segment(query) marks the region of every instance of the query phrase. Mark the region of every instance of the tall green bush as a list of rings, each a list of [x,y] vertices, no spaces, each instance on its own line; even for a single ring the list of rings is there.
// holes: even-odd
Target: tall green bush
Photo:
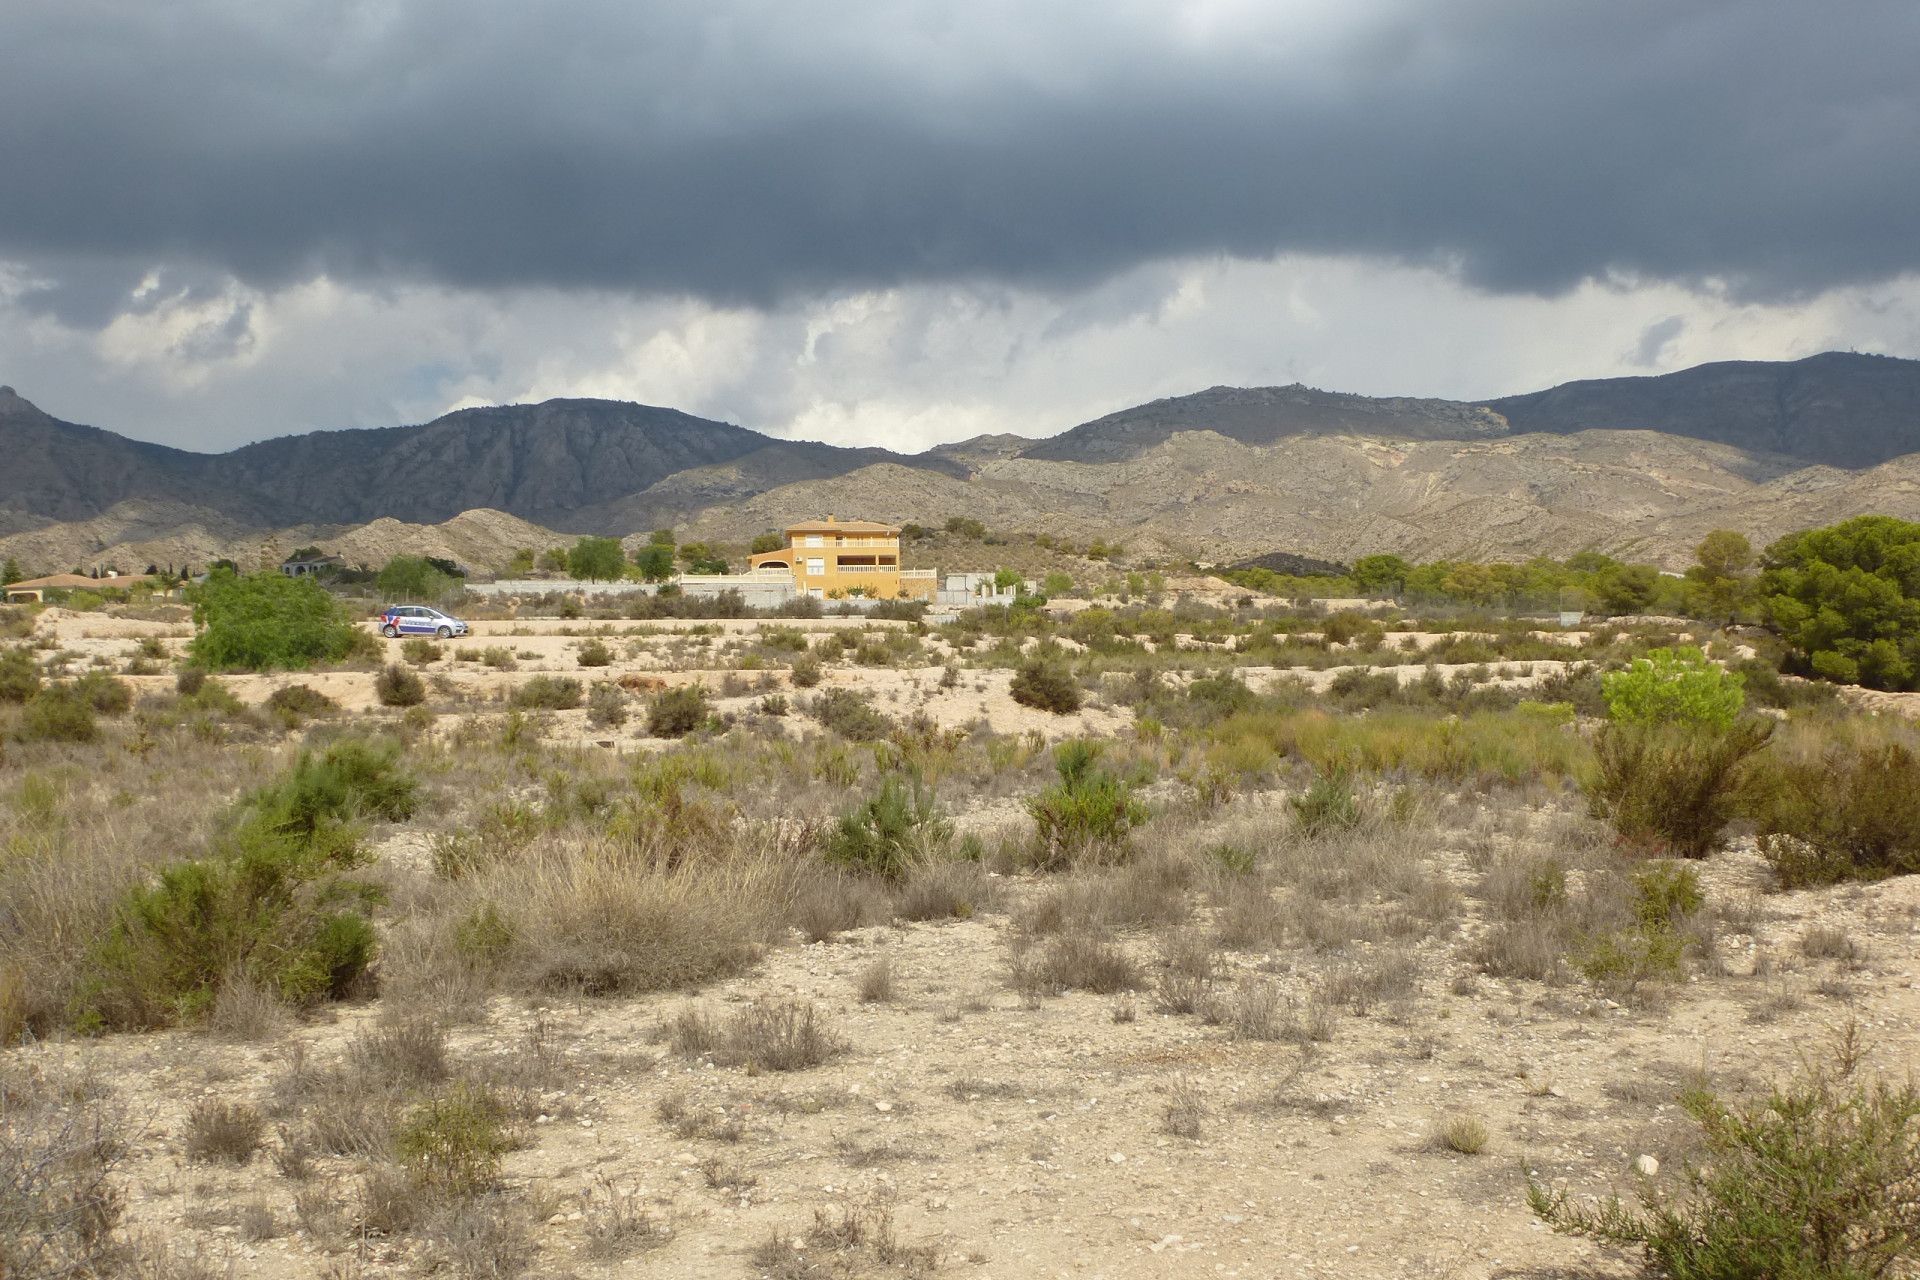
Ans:
[[[25,703],[35,696],[41,685],[41,675],[30,650],[23,648],[10,648],[0,652],[0,702]]]
[[[1744,675],[1726,670],[1713,662],[1697,647],[1682,646],[1672,649],[1656,649],[1632,663],[1628,670],[1606,675],[1601,682],[1611,718],[1618,722],[1645,725],[1704,725],[1724,729],[1731,726],[1744,707]]]
[[[1789,888],[1920,872],[1920,757],[1901,743],[1890,743],[1861,747],[1835,742],[1817,758],[1780,764],[1764,777],[1756,803],[1760,849],[1784,887]]]
[[[822,842],[827,862],[874,874],[895,882],[903,880],[916,860],[934,848],[945,844],[952,837],[952,826],[940,814],[933,795],[894,776],[885,780],[877,793],[855,809],[844,814]]]
[[[386,599],[440,600],[459,585],[458,579],[444,572],[425,556],[393,556],[376,576],[376,587]]]
[[[1058,781],[1028,802],[1028,811],[1035,821],[1040,864],[1050,867],[1066,866],[1088,856],[1114,858],[1123,853],[1129,831],[1147,820],[1148,811],[1123,778],[1096,766],[1102,752],[1099,742],[1072,739],[1057,746],[1054,753]]]
[[[647,721],[648,733],[656,737],[682,737],[705,725],[711,713],[711,706],[706,689],[702,685],[694,684],[666,689],[654,695],[649,704]]]
[[[194,591],[194,620],[198,629],[189,649],[198,665],[214,670],[248,670],[305,669],[318,662],[343,659],[355,646],[355,626],[344,608],[325,590],[308,578],[290,578],[272,570],[241,576],[219,569]]]
[[[377,887],[350,874],[371,860],[358,824],[368,818],[401,819],[414,812],[416,783],[398,765],[398,746],[348,738],[319,753],[303,752],[283,780],[240,799],[205,855],[165,866],[153,883],[136,885],[123,897],[107,934],[89,946],[75,1016],[81,1028],[156,1026],[194,1018],[210,1009],[223,983],[240,980],[266,988],[288,1003],[302,1004],[347,994],[376,955],[376,941],[367,909],[381,897]]]
[[[1603,727],[1595,742],[1596,774],[1589,793],[1597,816],[1607,817],[1622,838],[1682,857],[1705,857],[1737,812],[1748,760],[1767,745],[1773,725],[1770,721],[1748,719],[1724,730],[1698,725],[1611,723]]]

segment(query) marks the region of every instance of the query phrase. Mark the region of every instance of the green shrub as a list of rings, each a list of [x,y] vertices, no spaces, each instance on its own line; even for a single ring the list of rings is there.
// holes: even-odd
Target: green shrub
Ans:
[[[648,733],[655,737],[682,737],[704,726],[712,712],[706,689],[702,685],[693,684],[661,690],[649,701],[647,725]]]
[[[1698,912],[1705,903],[1697,872],[1692,867],[1668,863],[1653,865],[1633,875],[1635,913],[1642,930],[1668,929]]]
[[[108,932],[89,947],[75,1017],[82,1028],[156,1026],[197,1017],[211,1008],[223,982],[242,981],[264,988],[288,1003],[300,1004],[347,995],[375,957],[376,941],[366,908],[380,897],[375,887],[347,874],[371,861],[356,824],[363,818],[401,819],[413,813],[416,783],[398,767],[398,744],[377,745],[349,737],[318,755],[303,751],[283,781],[242,798],[205,856],[167,865],[154,883],[136,885],[122,898]]]
[[[340,660],[353,651],[357,630],[345,609],[324,589],[308,578],[294,579],[271,569],[241,577],[221,568],[194,590],[194,620],[199,629],[189,648],[198,664],[211,669],[277,670],[310,668],[315,662]]]
[[[32,699],[41,687],[41,675],[30,650],[23,648],[10,648],[0,652],[0,702],[24,703]]]
[[[1054,754],[1059,781],[1028,801],[1028,811],[1035,821],[1040,864],[1051,867],[1068,865],[1090,854],[1117,856],[1123,849],[1129,830],[1147,820],[1148,812],[1124,780],[1109,771],[1095,767],[1101,753],[1100,743],[1084,740],[1073,740],[1057,745]]]
[[[1706,657],[1698,647],[1682,646],[1671,650],[1657,649],[1634,661],[1628,670],[1603,676],[1602,686],[1611,717],[1617,722],[1641,725],[1702,725],[1730,729],[1744,706],[1744,675],[1726,670]]]
[[[487,1089],[462,1081],[412,1110],[394,1133],[394,1152],[419,1186],[450,1196],[471,1196],[488,1189],[497,1179],[501,1157],[509,1147],[505,1130],[505,1106]]]
[[[27,705],[18,731],[25,740],[88,742],[97,740],[99,730],[90,702],[71,684],[55,684],[42,687]]]
[[[1920,758],[1899,742],[1861,748],[1835,742],[1817,759],[1780,764],[1762,779],[1757,800],[1760,848],[1784,887],[1791,888],[1920,872]]]
[[[803,655],[793,660],[790,677],[795,688],[812,688],[818,685],[822,678],[822,669],[819,660],[809,655]]]
[[[1704,725],[1611,723],[1603,727],[1595,742],[1597,772],[1590,795],[1598,816],[1605,816],[1624,840],[1660,848],[1680,857],[1705,857],[1736,812],[1749,758],[1766,746],[1773,726],[1770,721],[1743,721],[1723,730]]]
[[[401,654],[406,661],[418,665],[429,665],[439,661],[443,655],[441,647],[425,637],[416,636],[405,639],[401,645]]]
[[[594,683],[588,694],[588,720],[592,726],[617,728],[624,725],[629,717],[626,692],[619,686],[609,681]]]
[[[411,707],[423,703],[426,698],[426,687],[419,675],[397,663],[390,663],[375,676],[375,690],[377,699],[382,705],[392,707]]]
[[[566,710],[580,707],[584,694],[580,681],[572,678],[536,675],[514,690],[509,702],[512,706],[525,709]]]
[[[1208,847],[1207,856],[1222,870],[1234,876],[1245,876],[1251,874],[1257,864],[1258,852],[1250,847],[1228,843],[1222,843]]]
[[[592,668],[608,667],[613,662],[613,655],[606,645],[598,639],[590,641],[580,649],[577,655],[578,666]]]
[[[1704,1087],[1690,1088],[1679,1097],[1680,1108],[1699,1128],[1706,1157],[1682,1166],[1683,1193],[1669,1195],[1648,1179],[1639,1184],[1637,1212],[1613,1197],[1590,1209],[1573,1205],[1566,1189],[1549,1190],[1527,1172],[1529,1206],[1553,1230],[1641,1248],[1662,1273],[1680,1280],[1855,1280],[1894,1275],[1920,1251],[1920,1199],[1911,1191],[1920,1181],[1920,1086],[1859,1079],[1863,1048],[1851,1027],[1839,1035],[1831,1066],[1805,1061],[1795,1076],[1749,1104],[1726,1104]]]
[[[291,722],[323,716],[338,710],[338,702],[305,684],[294,684],[275,690],[265,702],[268,710]]]
[[[1319,772],[1302,796],[1289,797],[1289,805],[1302,832],[1313,838],[1352,828],[1360,823],[1362,812],[1348,773],[1344,768],[1336,768],[1329,771]]]
[[[1010,688],[1011,697],[1017,703],[1057,714],[1069,714],[1080,710],[1083,700],[1082,691],[1063,661],[1035,658],[1022,663],[1013,677]]]
[[[827,862],[874,874],[896,883],[904,879],[914,863],[934,848],[945,844],[952,837],[952,826],[939,813],[933,795],[892,776],[884,781],[879,791],[859,807],[843,815],[822,841]]]
[[[1885,689],[1913,689],[1920,676],[1920,525],[1886,516],[1860,516],[1826,528],[1799,531],[1777,540],[1766,549],[1758,591],[1775,629],[1791,650],[1786,667],[1798,674]]]
[[[517,664],[510,650],[497,646],[488,646],[481,652],[481,661],[487,666],[496,670],[510,671],[517,669]]]
[[[474,963],[489,967],[498,963],[508,954],[518,937],[518,931],[510,919],[500,912],[494,902],[488,901],[473,910],[457,924],[455,931],[455,947],[462,955]]]
[[[124,714],[132,704],[132,692],[127,684],[104,671],[95,670],[86,673],[74,681],[73,690],[97,713],[105,715]]]
[[[865,695],[843,688],[830,690],[814,698],[808,710],[823,726],[850,741],[873,741],[886,737],[894,726],[888,717],[873,708]]]
[[[180,696],[191,698],[199,694],[208,680],[208,673],[204,667],[186,666],[176,670],[175,689]]]
[[[203,671],[192,669],[199,678],[193,682],[194,692],[185,699],[194,706],[202,710],[218,712],[230,716],[238,715],[245,709],[238,697],[221,681],[216,678],[208,678]]]

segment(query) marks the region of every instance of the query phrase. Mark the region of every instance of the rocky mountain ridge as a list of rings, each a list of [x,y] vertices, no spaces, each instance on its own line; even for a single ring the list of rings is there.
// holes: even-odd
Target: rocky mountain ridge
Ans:
[[[1792,363],[1726,362],[1658,377],[1596,380],[1483,403],[1355,396],[1301,387],[1215,388],[1110,414],[1043,441],[988,435],[911,455],[779,439],[670,410],[610,401],[570,400],[460,411],[420,426],[283,437],[220,455],[197,455],[58,421],[3,387],[0,394],[0,552],[47,569],[112,560],[134,566],[254,553],[271,533],[287,548],[380,526],[365,551],[399,547],[495,566],[520,546],[548,546],[585,532],[628,535],[664,525],[733,542],[827,510],[932,524],[960,515],[1006,530],[1035,530],[1229,562],[1276,552],[1343,561],[1367,552],[1513,558],[1594,547],[1676,563],[1707,528],[1738,527],[1762,543],[1789,529],[1870,511],[1920,518],[1920,362],[1830,352]],[[463,521],[492,531],[462,543],[447,529]]]

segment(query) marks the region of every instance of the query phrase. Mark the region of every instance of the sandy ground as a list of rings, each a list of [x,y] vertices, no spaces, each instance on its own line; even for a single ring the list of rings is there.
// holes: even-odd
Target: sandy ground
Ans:
[[[1457,938],[1424,943],[1420,995],[1408,1006],[1342,1019],[1334,1040],[1306,1063],[1293,1047],[1235,1042],[1192,1018],[1153,1012],[1151,998],[1071,995],[1028,1007],[1004,986],[1004,917],[863,930],[834,943],[779,948],[755,974],[702,992],[697,1003],[719,1011],[777,998],[813,1001],[849,1046],[844,1057],[803,1073],[758,1076],[669,1057],[653,1032],[688,996],[550,1005],[496,999],[486,1025],[456,1033],[456,1056],[513,1050],[539,1027],[560,1047],[567,1082],[505,1170],[543,1204],[535,1275],[737,1277],[754,1275],[749,1252],[772,1235],[802,1236],[816,1209],[890,1204],[901,1239],[937,1249],[941,1273],[983,1280],[1035,1277],[1459,1277],[1638,1274],[1631,1257],[1541,1230],[1522,1203],[1521,1157],[1583,1194],[1629,1189],[1631,1161],[1652,1154],[1670,1182],[1689,1132],[1670,1101],[1677,1083],[1698,1068],[1736,1089],[1786,1068],[1834,1022],[1853,1013],[1877,1043],[1876,1062],[1898,1073],[1920,1052],[1920,998],[1914,990],[1920,881],[1771,896],[1753,939],[1732,938],[1729,976],[1690,982],[1647,1010],[1620,1009],[1580,988],[1481,979],[1475,994],[1450,994]],[[242,1244],[231,1226],[188,1226],[255,1196],[288,1223],[296,1188],[262,1162],[244,1169],[185,1164],[179,1139],[186,1107],[204,1095],[261,1099],[297,1043],[322,1064],[377,1010],[361,1006],[269,1046],[238,1046],[184,1031],[18,1051],[82,1059],[145,1119],[132,1159],[130,1217],[245,1277],[316,1276],[329,1260],[303,1235]],[[628,1262],[598,1263],[583,1254],[582,1208],[608,1184],[673,1225],[671,1241]],[[1841,976],[1831,963],[1797,960],[1796,940],[1813,922],[1847,927],[1871,948],[1864,968]],[[1461,1110],[1484,1118],[1493,1140],[1480,1156],[1435,1152],[1427,1141],[1437,1115]],[[667,1097],[742,1126],[739,1141],[677,1139],[656,1110]],[[1704,864],[1710,897],[1746,893],[1763,874],[1751,853],[1730,853]],[[1205,1112],[1198,1140],[1169,1136],[1161,1122],[1173,1089],[1196,1091]],[[900,995],[890,1005],[859,1004],[855,977],[879,956],[891,958]],[[1289,980],[1300,953],[1232,956],[1232,964]],[[375,1242],[363,1274],[397,1273],[413,1254]],[[1769,978],[1742,976],[1765,951],[1784,966]],[[705,1168],[731,1169],[740,1185],[710,1188]],[[329,1160],[323,1175],[350,1182],[351,1162]],[[1828,977],[1844,981],[1845,999],[1810,989]],[[1137,1006],[1137,1021],[1116,1022],[1119,1006]],[[1799,1007],[1768,1015],[1785,992]]]
[[[694,996],[558,1004],[495,998],[484,1024],[455,1029],[456,1057],[521,1052],[537,1030],[558,1047],[565,1083],[505,1170],[543,1205],[534,1275],[743,1277],[763,1240],[803,1235],[817,1210],[890,1204],[901,1238],[936,1249],[942,1274],[989,1280],[1197,1277],[1492,1277],[1638,1274],[1633,1258],[1545,1232],[1523,1207],[1520,1159],[1585,1194],[1630,1188],[1629,1163],[1650,1154],[1670,1182],[1688,1145],[1671,1096],[1696,1069],[1737,1090],[1787,1069],[1836,1022],[1857,1016],[1878,1045],[1875,1061],[1898,1075],[1920,1054],[1920,878],[1764,897],[1764,866],[1743,848],[1702,864],[1709,901],[1758,903],[1754,933],[1724,935],[1728,975],[1691,981],[1640,1007],[1621,1008],[1584,987],[1470,978],[1460,949],[1483,925],[1470,912],[1457,933],[1424,941],[1415,999],[1342,1019],[1333,1040],[1308,1059],[1290,1045],[1239,1042],[1191,1017],[1156,1012],[1151,997],[1064,996],[1030,1007],[1006,986],[1007,917],[865,929],[828,944],[779,946],[753,974],[700,992],[696,1002],[721,1013],[768,999],[812,1001],[848,1046],[842,1058],[794,1075],[760,1075],[669,1057],[655,1032]],[[296,1189],[263,1160],[242,1169],[186,1163],[180,1138],[187,1107],[209,1094],[260,1102],[297,1047],[324,1065],[379,1006],[347,1006],[268,1045],[241,1045],[186,1031],[13,1049],[15,1060],[60,1059],[108,1082],[137,1129],[128,1166],[130,1220],[244,1278],[399,1274],[421,1258],[415,1246],[373,1242],[343,1260],[296,1231],[246,1244],[221,1214],[256,1196],[287,1226]],[[836,667],[824,685],[860,688],[890,715],[922,710],[945,726],[987,719],[999,733],[1109,734],[1127,727],[1128,713],[1101,706],[1060,718],[1013,705],[1004,671],[965,671],[959,689],[938,690],[939,670]],[[720,686],[721,671],[661,671],[692,624],[675,624],[609,669],[581,669],[565,623],[511,623],[447,648],[511,645],[521,669],[508,674],[447,658],[426,668],[468,697],[497,698],[536,673],[603,679],[630,673]],[[613,1263],[585,1256],[581,1212],[610,1186],[674,1227],[664,1247]],[[161,633],[176,652],[186,631],[48,610],[41,618],[82,667],[96,655],[123,666],[139,636]],[[372,703],[369,672],[229,679],[245,702],[300,681],[360,708]],[[1226,957],[1229,972],[1257,972],[1301,997],[1326,961],[1285,951]],[[1484,1155],[1442,1153],[1428,1142],[1437,1117],[1457,1111],[1482,1117],[1493,1135]],[[741,1127],[738,1142],[678,1138],[656,1111],[670,1097]],[[1814,924],[1847,928],[1868,950],[1856,965],[1802,959],[1797,942]],[[383,868],[393,876],[417,875],[424,832],[402,827],[382,833]],[[881,956],[891,959],[900,995],[890,1004],[860,1004],[855,979]],[[1169,1099],[1190,1089],[1205,1113],[1197,1141],[1163,1130]],[[632,730],[597,736],[579,711],[552,713],[550,735],[642,747]],[[1461,888],[1472,882],[1459,831],[1435,829],[1433,856]],[[1495,664],[1501,683],[1533,682],[1564,663]],[[1009,801],[960,816],[972,828],[1018,819]],[[350,1189],[353,1164],[328,1159],[322,1175]],[[747,714],[758,692],[721,700],[721,710]],[[171,688],[171,675],[128,678],[144,691]],[[714,1188],[707,1172],[732,1168],[742,1180]],[[1280,797],[1240,797],[1226,818]],[[1292,673],[1323,687],[1337,672]],[[1015,902],[1034,881],[1003,881]],[[1249,669],[1255,685],[1289,673]]]

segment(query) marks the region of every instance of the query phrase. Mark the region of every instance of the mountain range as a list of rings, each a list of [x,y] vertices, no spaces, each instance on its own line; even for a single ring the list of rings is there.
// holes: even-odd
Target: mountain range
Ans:
[[[1209,389],[1112,413],[1044,440],[989,435],[912,454],[785,440],[666,408],[587,398],[461,410],[420,425],[272,438],[215,456],[170,448],[55,419],[6,387],[0,394],[0,552],[59,569],[123,547],[122,559],[178,544],[184,560],[200,549],[258,544],[266,530],[321,543],[377,521],[388,532],[365,550],[427,537],[406,532],[477,515],[435,543],[485,556],[494,542],[593,532],[626,535],[668,524],[737,539],[802,515],[841,511],[897,520],[974,516],[999,527],[1112,538],[1221,560],[1281,552],[1343,561],[1375,549],[1422,555],[1563,554],[1589,545],[1675,559],[1703,519],[1766,539],[1783,523],[1872,509],[1905,515],[1920,499],[1920,361],[1834,352],[1792,362],[1719,362],[1660,376],[1582,381],[1483,402],[1351,395],[1299,386]]]

